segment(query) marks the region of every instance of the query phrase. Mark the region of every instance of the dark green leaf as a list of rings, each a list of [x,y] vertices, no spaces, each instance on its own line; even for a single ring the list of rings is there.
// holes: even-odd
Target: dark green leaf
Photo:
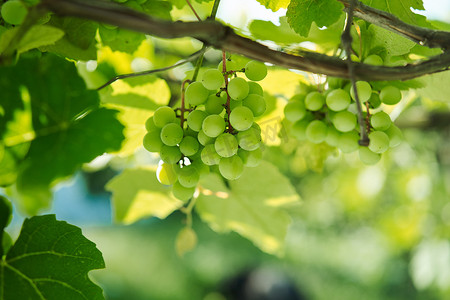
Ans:
[[[309,34],[311,25],[314,21],[318,27],[329,26],[338,21],[343,11],[343,5],[335,0],[292,0],[289,5],[286,14],[290,25],[299,35],[307,37]]]
[[[140,45],[145,38],[144,34],[124,29],[119,28],[115,28],[111,29],[100,25],[99,32],[103,45],[108,46],[114,51],[119,51],[131,53],[137,50]]]
[[[0,195],[0,260],[4,253],[3,243],[4,233],[4,229],[8,224],[11,218],[11,212],[12,212],[10,204],[6,198]]]
[[[88,277],[88,271],[95,269],[100,269],[105,267],[101,252],[96,248],[95,244],[84,237],[79,228],[62,221],[57,221],[54,215],[38,216],[25,220],[20,234],[17,240],[8,252],[5,259],[0,262],[0,294],[3,299],[85,299],[93,300],[104,299],[101,288],[94,284]]]

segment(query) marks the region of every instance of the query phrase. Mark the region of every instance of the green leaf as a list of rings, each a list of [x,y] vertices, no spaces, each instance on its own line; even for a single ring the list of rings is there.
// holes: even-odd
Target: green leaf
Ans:
[[[20,42],[17,50],[19,54],[30,50],[36,48],[44,46],[53,44],[64,36],[64,31],[55,27],[46,25],[36,25],[31,28],[23,38]]]
[[[246,169],[241,177],[237,180],[228,182],[228,188],[218,174],[210,174],[202,180],[201,185],[203,192],[197,199],[196,210],[202,219],[208,223],[212,229],[218,232],[234,231],[248,239],[265,252],[281,255],[283,251],[284,241],[291,219],[283,208],[298,204],[299,197],[287,178],[278,171],[276,167],[266,162],[262,162],[258,167]]]
[[[370,36],[369,43],[370,41],[370,48],[375,48],[379,47],[385,51],[388,57],[402,55],[409,53],[416,44],[413,42],[397,34],[387,30],[374,25],[370,25],[368,29],[368,33]]]
[[[329,26],[338,21],[343,12],[343,5],[335,0],[292,0],[289,5],[286,14],[289,23],[292,29],[299,34],[306,37],[309,35],[311,25],[314,21],[318,27]]]
[[[57,221],[54,215],[44,215],[25,220],[20,234],[17,240],[7,253],[6,258],[0,261],[0,294],[3,299],[98,299],[104,299],[101,288],[88,279],[88,271],[95,269],[100,269],[105,267],[101,252],[96,248],[95,244],[84,237],[79,228],[62,221]]]
[[[411,24],[420,26],[431,27],[424,16],[415,13],[410,9],[424,10],[423,1],[421,0],[364,0],[360,0],[365,4],[374,8],[382,10],[393,14],[403,21]]]
[[[138,220],[154,216],[163,219],[183,205],[183,202],[173,197],[170,193],[170,188],[159,183],[156,177],[156,173],[154,169],[147,169],[141,168],[139,169],[129,169],[125,170],[119,175],[114,178],[107,184],[106,189],[112,192],[112,201],[114,209],[114,217],[115,221],[128,224],[138,221]]]
[[[427,75],[422,77],[418,79],[424,86],[424,88],[416,90],[417,94],[423,97],[427,98],[431,100],[444,102],[448,103],[450,102],[448,96],[450,93],[450,84],[449,86],[450,78],[450,71],[445,71],[447,72],[443,72]]]
[[[267,8],[270,9],[275,12],[282,8],[287,8],[291,0],[257,0],[258,2]]]
[[[0,195],[0,259],[1,259],[4,253],[3,241],[4,237],[4,229],[8,224],[10,221],[12,216],[11,214],[12,212],[11,205],[6,198]]]
[[[145,35],[141,33],[136,32],[124,29],[118,28],[111,29],[104,26],[99,26],[99,32],[103,45],[108,46],[114,51],[120,51],[130,53],[132,53],[138,49],[138,48],[145,39]]]

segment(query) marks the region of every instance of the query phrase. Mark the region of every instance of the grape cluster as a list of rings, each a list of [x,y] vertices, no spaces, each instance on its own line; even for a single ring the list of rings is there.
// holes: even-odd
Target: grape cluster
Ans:
[[[366,122],[365,127],[370,132],[368,136],[370,141],[368,147],[359,145],[360,133],[357,124],[357,113],[354,93],[350,82],[336,78],[328,78],[327,89],[323,91],[313,90],[308,86],[302,86],[302,92],[293,96],[284,108],[285,118],[285,123],[293,136],[302,141],[307,140],[316,144],[324,142],[331,146],[336,147],[344,153],[359,151],[360,160],[367,165],[376,164],[380,159],[383,152],[400,144],[402,137],[401,131],[392,121],[389,115],[380,109],[381,104],[388,105],[393,105],[398,103],[403,96],[397,87],[387,83],[380,89],[376,90],[370,83],[363,81],[356,81],[357,92],[364,110],[363,114]],[[366,58],[367,63],[382,63],[380,56],[372,55]]]
[[[143,144],[146,150],[159,153],[161,160],[157,170],[158,180],[163,184],[172,185],[172,191],[175,197],[181,200],[187,200],[192,197],[200,177],[212,171],[216,171],[229,180],[234,180],[240,177],[245,166],[253,167],[257,166],[262,156],[261,143],[261,130],[254,118],[260,116],[265,112],[266,104],[261,86],[255,82],[264,79],[267,73],[267,68],[263,63],[255,61],[248,62],[245,67],[237,70],[232,61],[227,61],[225,73],[221,62],[217,69],[209,69],[204,72],[200,80],[192,83],[187,87],[184,94],[185,100],[181,108],[175,109],[167,106],[159,107],[147,121],[145,125],[148,132],[144,137]],[[249,81],[235,75],[240,71],[244,72]],[[233,77],[230,81],[229,76]]]

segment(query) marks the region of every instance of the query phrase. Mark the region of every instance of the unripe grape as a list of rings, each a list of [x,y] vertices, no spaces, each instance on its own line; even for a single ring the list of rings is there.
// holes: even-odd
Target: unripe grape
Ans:
[[[146,120],[145,125],[146,130],[149,132],[157,130],[159,130],[159,129],[155,124],[153,120],[153,116],[151,117],[150,117]]]
[[[221,116],[217,115],[208,115],[204,120],[202,126],[202,130],[207,136],[212,137],[216,137],[222,133],[225,129],[225,122],[223,118]]]
[[[294,123],[291,129],[291,133],[297,140],[302,141],[306,139],[306,129],[310,122],[311,121],[303,119]]]
[[[227,95],[224,91],[224,93],[222,93],[220,97],[218,97],[214,94],[209,96],[205,104],[205,111],[210,114],[219,114],[224,110],[224,106],[226,103],[227,99]]]
[[[184,133],[182,128],[178,124],[174,123],[169,123],[162,128],[160,136],[162,141],[165,145],[172,146],[174,146],[180,143],[183,137]]]
[[[221,71],[220,71],[216,69],[210,69],[204,72],[202,77],[201,82],[206,89],[211,90],[216,90],[223,86],[224,84],[224,77]]]
[[[242,174],[244,169],[244,165],[242,159],[237,155],[233,155],[235,156],[221,158],[219,164],[219,170],[222,176],[227,179],[230,180],[234,180],[239,178]]]
[[[386,133],[385,133],[381,131],[374,131],[369,134],[369,138],[370,142],[368,148],[373,152],[378,153],[382,153],[386,151],[389,147],[389,138]]]
[[[154,131],[149,132],[144,136],[143,141],[143,145],[146,150],[150,152],[160,152],[162,145],[163,147],[163,142],[162,142],[160,137],[160,133],[159,129]]]
[[[342,89],[336,89],[332,91],[327,95],[326,99],[326,103],[329,108],[334,111],[340,111],[346,109],[349,105],[351,101],[349,94],[344,90]]]
[[[235,71],[237,69],[237,65],[236,65],[235,61],[231,60],[226,60],[226,71]],[[219,61],[221,62],[218,65],[218,71],[223,72],[223,61]]]
[[[261,139],[261,133],[256,129],[252,127],[247,130],[239,132],[237,136],[238,143],[241,148],[248,151],[252,151],[257,149],[260,147]]]
[[[216,152],[214,144],[209,144],[205,146],[201,153],[201,159],[203,163],[209,166],[216,165],[218,164],[221,158],[221,156]]]
[[[174,197],[182,201],[187,201],[191,198],[192,198],[195,192],[196,188],[195,186],[193,187],[188,188],[183,186],[178,182],[173,183],[172,192],[174,196]]]
[[[313,111],[317,111],[321,109],[322,108],[325,101],[325,99],[323,95],[318,92],[314,91],[308,94],[305,99],[305,105],[307,109]]]
[[[15,0],[10,0],[2,4],[1,9],[1,15],[5,22],[6,22],[13,25],[21,25],[24,20],[28,12],[26,7],[21,1]]]
[[[359,99],[361,102],[365,102],[369,100],[372,94],[372,89],[369,83],[365,81],[357,81],[356,84],[357,89],[358,93]],[[355,96],[354,92],[353,87],[351,87],[350,92],[350,94],[353,100],[355,100]]]
[[[201,177],[210,173],[210,170],[208,166],[202,162],[201,158],[201,154],[198,158],[192,161],[191,159],[191,165],[196,169],[200,176],[200,178],[203,178]]]
[[[290,100],[286,105],[284,108],[284,114],[286,119],[292,122],[295,122],[302,119],[306,114],[306,110],[305,105],[303,101],[294,100]]]
[[[251,80],[255,81],[259,81],[265,78],[267,74],[267,68],[264,63],[257,61],[250,61],[246,64],[245,69],[245,74],[248,79]]]
[[[243,149],[239,149],[238,151],[238,155],[242,160],[244,164],[244,166],[250,167],[254,167],[258,166],[262,158],[263,153],[262,152],[261,147],[257,149],[252,151],[247,151]]]
[[[162,128],[167,124],[175,122],[176,118],[176,116],[175,112],[171,107],[167,106],[162,106],[157,109],[154,113],[153,117],[153,121],[156,127],[161,128]]]
[[[241,107],[237,107],[231,111],[230,116],[230,123],[233,128],[239,131],[243,131],[248,129],[252,126],[254,118],[252,112],[249,108],[244,106],[239,106]]]
[[[249,86],[249,94],[256,94],[262,96],[264,95],[263,89],[262,88],[258,83],[250,81],[251,82],[247,82]]]
[[[236,154],[238,149],[238,142],[235,136],[229,133],[223,133],[217,137],[214,144],[216,152],[222,157],[230,157]]]
[[[375,130],[379,130],[384,131],[388,129],[391,126],[392,122],[389,115],[386,113],[382,111],[376,113],[371,116],[370,122],[372,126]]]
[[[200,130],[197,137],[198,140],[201,145],[205,146],[214,142],[214,140],[213,138],[206,135],[203,131],[204,130]]]
[[[197,169],[190,165],[189,166],[185,166],[181,168],[178,174],[178,182],[183,186],[187,188],[191,188],[196,186],[198,183],[200,177],[198,173]]]
[[[327,135],[325,141],[328,145],[335,147],[339,144],[338,143],[339,137],[341,133],[333,127],[329,127],[327,133]]]
[[[383,64],[383,60],[380,56],[376,55],[373,54],[366,57],[363,62],[366,64],[369,64],[378,66],[382,66]]]
[[[359,146],[359,135],[356,131],[352,131],[350,132],[343,133],[339,136],[338,141],[337,148],[338,148],[344,153],[350,153],[355,151],[358,150]]]
[[[194,110],[190,112],[187,118],[187,123],[189,127],[190,128],[195,131],[198,132],[201,130],[204,119],[209,115],[207,113],[201,110]]]
[[[402,96],[401,92],[400,91],[397,87],[393,86],[387,86],[383,88],[382,88],[380,92],[380,98],[381,102],[388,105],[392,105],[396,104],[401,100]]]
[[[160,162],[157,168],[156,174],[158,181],[162,184],[166,185],[170,185],[177,181],[177,175],[175,171],[174,166],[171,164],[160,161]]]
[[[373,92],[369,100],[369,104],[370,104],[372,108],[377,108],[381,105],[381,101],[379,96],[378,94]]]
[[[160,154],[161,160],[162,160],[166,163],[173,164],[177,163],[181,158],[181,153],[178,147],[176,146],[170,146],[164,145],[161,147]]]
[[[201,82],[192,82],[187,88],[185,92],[185,99],[187,103],[193,106],[196,106],[204,103],[207,99],[209,95],[209,91],[205,88]]]
[[[389,139],[389,146],[392,148],[397,146],[401,143],[403,139],[403,135],[401,131],[398,127],[393,124],[391,124],[391,126],[384,132],[388,135]]]
[[[362,162],[367,165],[373,165],[377,163],[381,158],[381,155],[377,153],[372,152],[368,147],[360,146],[359,149],[359,155],[361,162]]]
[[[342,87],[343,81],[341,78],[335,77],[329,77],[327,78],[328,86],[329,88],[334,89],[340,89]]]
[[[348,111],[342,111],[337,113],[336,113],[332,119],[332,122],[336,129],[342,132],[347,132],[351,131],[355,128],[357,119],[355,115],[352,113]]]
[[[263,115],[266,110],[266,102],[263,96],[262,96],[255,94],[250,94],[242,101],[242,105],[247,107],[250,108],[255,118],[256,117]]]
[[[248,95],[249,91],[249,86],[246,80],[242,78],[238,77],[234,77],[228,84],[228,88],[227,89],[228,93],[233,100],[243,100]]]
[[[310,142],[315,143],[320,143],[324,141],[327,135],[327,129],[328,131],[327,125],[323,122],[319,120],[314,120],[307,126],[306,131],[306,137]]]
[[[188,136],[184,137],[180,144],[180,150],[184,155],[189,156],[193,155],[198,152],[199,147],[199,143],[197,139],[191,136]]]

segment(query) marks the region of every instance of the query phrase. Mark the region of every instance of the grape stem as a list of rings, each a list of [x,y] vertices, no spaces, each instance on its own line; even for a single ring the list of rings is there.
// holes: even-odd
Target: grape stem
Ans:
[[[192,227],[192,212],[194,207],[196,203],[197,197],[192,197],[188,205],[185,207],[180,208],[180,211],[186,214],[186,226],[191,227]]]
[[[189,0],[186,0],[186,2],[193,12],[198,20],[198,21],[202,21],[201,19],[194,8],[193,7]]]
[[[352,41],[351,32],[351,28],[353,20],[353,12],[355,5],[355,0],[351,0],[348,8],[347,9],[347,16],[345,28],[343,33],[341,37],[343,46],[344,46],[347,58],[346,58],[348,73],[352,86],[354,92],[355,100],[357,106],[358,118],[358,122],[360,129],[360,137],[359,144],[363,146],[368,146],[369,142],[363,116],[361,103],[359,97],[356,85],[356,81],[353,62],[351,56],[351,47]]]
[[[186,110],[185,105],[185,86],[187,83],[191,83],[191,80],[184,80],[181,86],[181,99],[180,116],[180,125],[183,130],[184,128],[184,123],[185,119],[184,118],[184,114]]]
[[[370,115],[371,117],[370,110],[369,101],[368,101],[365,103],[366,107],[367,114],[366,118],[366,122],[367,134],[370,134]]]
[[[227,118],[228,126],[227,132],[231,133],[233,130],[233,128],[230,122],[230,112],[231,114],[230,106],[230,102],[231,98],[228,92],[228,74],[226,70],[226,53],[223,49],[222,53],[223,73],[225,84],[225,91],[227,95],[227,100],[225,106],[227,114]]]

